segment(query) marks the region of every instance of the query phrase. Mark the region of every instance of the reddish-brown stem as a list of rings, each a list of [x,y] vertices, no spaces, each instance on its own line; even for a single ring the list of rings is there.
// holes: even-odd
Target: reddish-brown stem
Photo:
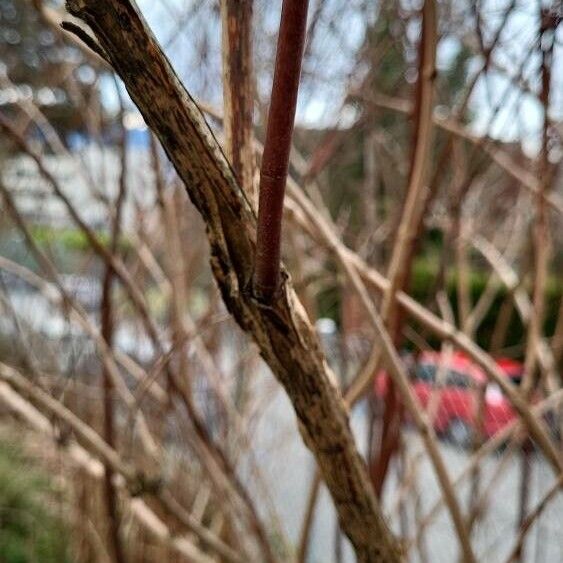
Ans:
[[[257,245],[254,278],[254,287],[256,295],[263,300],[269,300],[278,288],[280,265],[280,252],[283,203],[295,114],[306,27],[308,0],[284,0],[283,4],[278,38],[276,59],[267,128],[260,177],[259,208],[257,230]]]
[[[437,38],[437,21],[435,3],[431,0],[426,0],[422,9],[422,33],[419,51],[419,75],[415,98],[415,130],[409,184],[396,240],[389,265],[389,276],[391,285],[384,298],[382,312],[393,340],[397,344],[400,338],[402,318],[395,302],[395,293],[405,287],[410,276],[417,234],[420,230],[424,213],[428,200],[424,191],[432,144],[432,113],[434,89],[436,46]],[[379,452],[376,466],[371,469],[373,484],[377,494],[381,495],[392,456],[399,446],[400,430],[403,407],[392,382],[386,397]]]
[[[108,538],[113,560],[117,563],[123,563],[127,561],[120,536],[120,516],[118,506],[118,496],[113,481],[113,473],[110,467],[105,466],[105,475],[104,484],[108,522]],[[122,212],[126,193],[127,157],[127,138],[126,131],[123,125],[123,102],[117,86],[121,109],[120,113],[121,135],[119,150],[121,158],[121,170],[119,180],[118,193],[114,203],[114,214],[110,230],[111,240],[110,244],[111,252],[115,255],[118,251]],[[102,336],[111,350],[114,338],[114,311],[112,295],[112,288],[114,277],[114,272],[110,264],[106,263],[102,286],[102,295],[100,308],[101,328]],[[104,437],[109,446],[116,448],[115,426],[113,400],[114,388],[111,375],[104,366],[103,373]]]

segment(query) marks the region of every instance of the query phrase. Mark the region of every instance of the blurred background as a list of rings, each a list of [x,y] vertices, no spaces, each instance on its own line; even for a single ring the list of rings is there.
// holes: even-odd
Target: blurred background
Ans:
[[[205,228],[168,160],[110,66],[59,24],[68,17],[61,2],[45,0],[0,0],[0,372],[0,562],[218,561],[263,559],[264,543],[279,561],[341,562],[355,559],[339,529],[330,497],[317,478],[313,458],[302,444],[290,403],[251,343],[227,314],[210,272]],[[438,0],[431,138],[418,229],[411,245],[403,291],[487,351],[543,421],[555,448],[561,452],[563,339],[563,32],[561,3],[523,0]],[[359,448],[376,476],[389,387],[384,367],[370,361],[374,336],[368,316],[329,245],[320,243],[300,196],[364,265],[387,276],[402,221],[416,143],[421,49],[421,1],[311,0],[290,171],[294,187],[288,196],[284,228],[284,258],[300,296],[316,328],[343,391],[359,373],[371,370],[369,390],[352,402],[351,419]],[[403,316],[393,337],[411,376],[414,393],[430,417],[479,561],[563,562],[561,478],[527,435],[504,392],[479,367],[419,320]],[[411,561],[448,562],[460,559],[458,539],[417,426],[405,415],[380,491],[384,508]],[[190,94],[197,101],[218,140],[223,143],[224,85],[221,5],[211,0],[138,0],[138,6]],[[263,141],[270,95],[281,2],[254,0],[252,4],[253,134],[258,145]],[[143,468],[137,491],[132,492],[121,472],[106,468],[81,439],[74,420],[104,437],[126,467]],[[183,400],[170,391],[169,370],[181,372],[187,382]],[[45,396],[73,420],[44,406]],[[251,183],[257,181],[260,153],[256,152]]]

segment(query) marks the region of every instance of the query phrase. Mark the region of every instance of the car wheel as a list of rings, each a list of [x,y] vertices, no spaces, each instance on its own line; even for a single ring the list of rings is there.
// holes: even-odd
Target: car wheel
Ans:
[[[473,439],[473,429],[467,422],[456,417],[449,422],[446,433],[449,441],[460,448],[468,448],[471,446]]]

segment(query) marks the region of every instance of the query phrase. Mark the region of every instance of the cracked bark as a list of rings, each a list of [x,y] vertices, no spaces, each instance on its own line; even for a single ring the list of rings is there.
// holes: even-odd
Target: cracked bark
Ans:
[[[290,397],[296,413],[304,442],[313,453],[336,506],[341,526],[353,545],[360,562],[395,562],[401,560],[400,550],[385,521],[350,431],[347,413],[339,393],[332,382],[333,376],[326,364],[313,329],[293,290],[289,277],[283,268],[281,291],[267,307],[254,300],[251,290],[255,249],[256,219],[247,197],[237,183],[231,168],[197,106],[177,77],[137,9],[128,0],[68,0],[68,11],[89,25],[114,68],[123,80],[133,100],[156,135],[185,185],[189,196],[205,220],[211,252],[211,266],[226,306],[241,327],[253,337],[262,355]]]

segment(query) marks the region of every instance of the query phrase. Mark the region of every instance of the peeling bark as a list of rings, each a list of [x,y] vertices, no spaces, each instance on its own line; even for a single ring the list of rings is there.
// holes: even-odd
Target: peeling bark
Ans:
[[[384,294],[382,306],[382,315],[396,345],[400,339],[402,316],[396,301],[396,293],[406,288],[410,275],[417,235],[420,231],[426,207],[429,201],[426,185],[433,137],[432,113],[433,109],[437,37],[437,15],[434,0],[426,0],[422,9],[422,31],[419,60],[419,75],[416,91],[414,111],[415,116],[414,145],[406,197],[388,269],[389,288]],[[386,397],[378,460],[373,469],[372,477],[376,493],[381,496],[392,457],[399,446],[400,430],[403,411],[395,386],[392,382]],[[374,373],[378,372],[380,363],[379,358],[375,363]]]
[[[222,33],[222,59],[225,147],[227,155],[239,183],[248,195],[255,210],[258,203],[257,188],[254,181],[255,168],[253,123],[254,93],[252,59],[252,26],[253,0],[221,0]]]
[[[393,562],[401,560],[398,544],[390,532],[368,479],[364,464],[354,444],[345,407],[338,391],[332,382],[333,374],[327,366],[314,331],[294,291],[283,266],[281,291],[268,306],[261,305],[252,295],[251,287],[255,249],[256,219],[246,195],[240,188],[226,159],[196,104],[180,82],[136,8],[126,0],[68,0],[67,5],[70,12],[88,24],[150,127],[155,132],[185,185],[190,198],[205,220],[211,252],[211,266],[226,305],[240,326],[254,338],[264,358],[289,395],[294,407],[303,439],[315,456],[321,472],[334,501],[342,528],[354,546],[359,562]]]

